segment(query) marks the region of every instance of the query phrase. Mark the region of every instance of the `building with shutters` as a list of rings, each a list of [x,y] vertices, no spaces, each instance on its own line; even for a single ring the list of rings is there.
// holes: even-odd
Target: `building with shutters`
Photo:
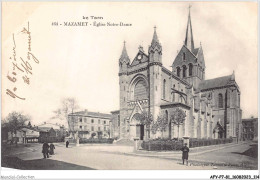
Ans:
[[[111,136],[111,114],[100,113],[98,112],[93,112],[87,110],[81,111],[80,111],[68,114],[69,126],[69,132],[77,132],[80,138],[92,138],[90,137],[97,138],[110,138]],[[92,135],[96,134],[95,135],[95,136]]]
[[[238,138],[241,127],[241,117],[242,111],[240,108],[240,90],[238,84],[236,83],[234,71],[229,75],[212,79],[205,79],[206,61],[204,58],[202,45],[195,47],[193,37],[191,20],[191,16],[189,11],[184,43],[180,49],[172,64],[171,69],[164,68],[162,56],[164,46],[160,43],[155,26],[151,44],[146,52],[140,45],[136,55],[131,61],[128,55],[125,41],[119,61],[120,110],[112,112],[113,118],[113,122],[115,122],[116,133],[119,138],[133,139],[135,138],[144,139],[160,137],[167,138],[187,137],[192,138],[230,138],[228,137]],[[167,126],[164,132],[151,133],[148,126],[142,122],[139,115],[144,111],[151,115],[154,122],[160,117],[164,117],[167,122]],[[170,120],[177,108],[181,109],[186,115],[184,123],[178,127]]]

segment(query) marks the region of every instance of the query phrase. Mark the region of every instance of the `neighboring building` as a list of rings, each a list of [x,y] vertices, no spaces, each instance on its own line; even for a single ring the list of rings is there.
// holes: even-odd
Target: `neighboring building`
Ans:
[[[39,141],[39,137],[40,135],[39,130],[35,129],[31,127],[25,127],[20,130],[24,132],[23,143],[35,143]]]
[[[111,134],[111,114],[108,114],[96,112],[90,112],[86,110],[78,112],[68,114],[69,122],[69,131],[74,133],[78,132],[80,138],[89,138],[96,134],[94,138],[100,137],[109,138]]]
[[[53,128],[43,127],[45,128],[39,128],[40,133],[39,142],[63,142],[65,137],[63,136],[59,136],[58,130],[54,130]]]
[[[243,129],[242,132],[242,136],[243,140],[257,140],[258,136],[258,118],[252,118],[254,117],[247,119],[242,119],[242,125]]]
[[[37,126],[38,130],[40,131],[40,135],[39,142],[63,142],[65,137],[67,136],[66,130],[65,129],[63,125],[56,124],[50,123],[43,122],[45,123],[42,124]]]
[[[111,137],[114,138],[119,139],[120,137],[120,116],[119,112],[121,111],[118,110],[116,111],[111,111],[112,116],[111,121]]]
[[[240,108],[240,90],[235,80],[235,76],[234,72],[230,75],[213,79],[205,80],[205,75],[206,67],[203,52],[202,45],[195,49],[193,37],[190,13],[189,11],[185,40],[183,45],[177,55],[174,59],[171,71],[163,66],[162,57],[162,48],[155,28],[152,41],[146,53],[141,45],[138,51],[132,62],[131,62],[126,49],[125,42],[119,62],[120,107],[118,112],[112,112],[116,128],[120,127],[119,136],[122,138],[132,139],[136,137],[142,139],[146,139],[149,135],[146,125],[140,123],[139,114],[144,111],[150,112],[155,122],[158,116],[165,117],[168,123],[167,132],[163,134],[165,138],[187,137],[194,138],[226,138],[230,137],[237,138],[237,131],[241,125],[241,117],[242,111]],[[173,125],[170,119],[177,107],[185,112],[186,116],[185,123],[179,127],[179,136],[177,126]],[[155,138],[162,135],[160,133],[154,134],[150,133],[151,138]],[[116,117],[120,117],[120,121],[117,122]]]
[[[22,127],[17,130],[16,129],[16,134],[12,132],[9,131],[8,134],[8,141],[12,142],[13,143],[19,143],[17,144],[26,143],[33,143],[38,142],[39,136],[40,134],[38,130],[33,128],[24,126],[25,127]]]

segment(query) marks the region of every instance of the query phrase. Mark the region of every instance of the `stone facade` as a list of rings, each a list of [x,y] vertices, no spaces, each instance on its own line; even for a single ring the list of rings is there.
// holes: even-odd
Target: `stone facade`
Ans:
[[[118,137],[122,138],[133,139],[135,138],[144,139],[160,137],[167,138],[187,137],[194,138],[226,138],[231,137],[236,138],[241,125],[240,91],[235,79],[234,71],[231,75],[208,80],[205,80],[205,63],[202,46],[195,48],[193,38],[190,13],[189,13],[185,39],[184,44],[173,62],[171,71],[163,66],[162,57],[162,46],[160,42],[155,27],[153,38],[147,52],[140,46],[136,55],[132,62],[128,56],[125,43],[123,49],[119,62],[120,109],[112,113],[117,120]],[[155,123],[158,117],[166,118],[168,125],[165,132],[150,133],[147,125],[141,123],[138,115],[145,111],[151,114]],[[172,123],[171,118],[176,108],[182,109],[186,115],[184,123],[180,125],[178,130],[177,126]]]

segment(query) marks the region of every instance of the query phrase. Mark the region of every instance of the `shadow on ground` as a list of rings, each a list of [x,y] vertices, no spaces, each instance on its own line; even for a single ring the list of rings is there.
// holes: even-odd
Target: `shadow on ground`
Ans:
[[[2,167],[6,167],[11,168],[25,170],[95,170],[93,169],[88,167],[82,166],[77,165],[60,161],[49,159],[45,159],[27,160],[22,160],[16,157],[3,157],[2,155]]]
[[[254,158],[258,158],[258,145],[256,144],[251,144],[249,149],[241,153],[237,152],[233,152],[231,153],[238,154],[248,156]]]

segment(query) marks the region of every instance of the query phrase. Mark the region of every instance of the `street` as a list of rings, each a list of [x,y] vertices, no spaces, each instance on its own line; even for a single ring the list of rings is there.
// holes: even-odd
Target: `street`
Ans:
[[[55,143],[55,154],[44,160],[41,152],[42,144],[30,144],[26,146],[12,147],[12,149],[5,152],[4,157],[2,160],[2,166],[15,168],[18,169],[54,169],[88,170],[92,169],[103,170],[178,170],[194,170],[198,169],[202,170],[225,169],[257,169],[257,158],[251,157],[242,153],[251,148],[251,143],[233,144],[227,144],[216,147],[206,147],[194,148],[190,150],[189,159],[189,166],[182,165],[181,152],[154,152],[140,151],[134,152],[132,146],[114,145],[105,145],[97,144],[93,145],[89,144],[80,144],[79,146],[71,145],[67,149],[63,143]]]

